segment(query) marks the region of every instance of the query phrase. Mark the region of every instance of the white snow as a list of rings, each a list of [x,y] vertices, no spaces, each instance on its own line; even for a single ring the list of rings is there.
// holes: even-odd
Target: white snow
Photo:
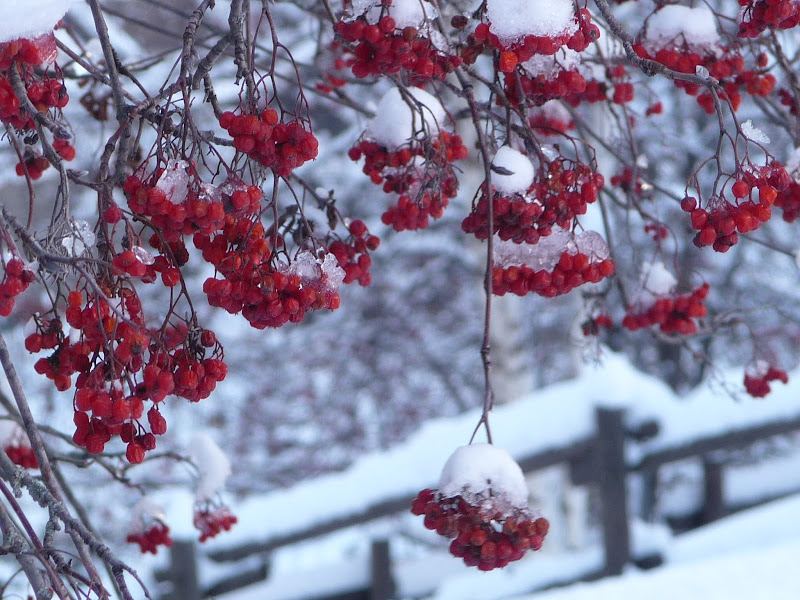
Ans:
[[[187,170],[189,166],[187,162],[181,159],[178,160],[170,159],[156,185],[157,188],[162,190],[170,202],[177,205],[183,203],[188,196],[189,175]]]
[[[131,522],[129,529],[129,533],[134,534],[144,533],[153,525],[154,521],[159,521],[164,522],[166,518],[163,508],[147,496],[143,496],[137,504],[133,507]]]
[[[795,178],[800,170],[800,147],[794,149],[788,158],[785,163],[785,168],[787,172]]]
[[[389,9],[389,14],[394,18],[397,28],[402,29],[409,26],[418,27],[424,23],[427,19],[431,19],[437,17],[437,12],[434,6],[426,0],[393,0],[392,4]]]
[[[536,54],[530,59],[522,64],[525,70],[533,77],[540,75],[544,76],[548,80],[554,79],[561,71],[575,71],[581,63],[581,54],[564,46],[554,56]]]
[[[195,495],[197,501],[202,502],[210,500],[221,491],[231,473],[231,464],[229,459],[216,443],[211,436],[205,433],[198,432],[191,439],[187,448],[188,455],[197,468],[198,472]]]
[[[577,30],[577,21],[575,15],[575,6],[573,0],[488,0],[486,8],[486,18],[490,22],[491,30],[502,42],[512,42],[527,35],[556,37],[565,34],[570,34]]]
[[[650,18],[647,24],[646,41],[653,47],[665,47],[674,42],[680,43],[684,40],[691,46],[700,48],[716,45],[720,39],[717,30],[717,20],[713,12],[706,6],[701,4],[695,8],[672,4],[663,7]]]
[[[322,261],[321,268],[322,272],[327,276],[327,285],[329,291],[337,291],[346,276],[345,272],[338,263],[338,259],[333,254],[327,253]]]
[[[436,135],[445,119],[446,113],[440,102],[428,92],[418,88],[408,87],[407,90],[413,99],[407,100],[398,88],[393,88],[382,97],[376,110],[377,115],[368,125],[365,136],[391,150],[395,150],[407,143],[410,139],[419,137],[421,132],[424,139],[428,134]]]
[[[648,262],[643,263],[640,279],[640,284],[641,288],[633,298],[633,305],[638,310],[646,310],[655,303],[658,298],[668,296],[674,292],[678,282],[674,276],[661,261],[656,261],[652,263]]]
[[[452,497],[467,492],[478,495],[490,494],[494,495],[503,494],[512,505],[521,508],[527,506],[528,490],[523,472],[507,451],[491,444],[478,443],[457,448],[444,465],[440,478],[438,490],[445,497]]]
[[[510,172],[510,174],[504,174],[492,169],[492,185],[495,190],[505,194],[524,193],[532,184],[534,177],[534,167],[526,155],[508,146],[502,146],[493,157],[492,166]]]
[[[3,0],[0,4],[0,44],[22,38],[34,38],[50,32],[64,16],[71,6],[80,2],[80,0]]]
[[[552,271],[565,251],[572,256],[579,252],[587,256],[592,264],[607,259],[610,254],[607,244],[599,233],[592,231],[584,231],[577,235],[558,226],[554,226],[550,235],[539,239],[535,244],[518,244],[511,241],[505,241],[495,238],[494,255],[494,264],[503,267],[515,265],[526,265],[535,270],[541,270]]]
[[[757,143],[766,145],[770,143],[770,138],[760,129],[754,126],[752,120],[748,119],[741,124],[742,133],[750,140]]]

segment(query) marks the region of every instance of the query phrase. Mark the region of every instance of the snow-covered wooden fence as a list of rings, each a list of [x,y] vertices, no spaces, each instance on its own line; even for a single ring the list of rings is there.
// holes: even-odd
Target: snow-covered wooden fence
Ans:
[[[582,578],[588,579],[620,573],[626,564],[632,561],[629,522],[627,480],[636,473],[647,483],[644,496],[654,498],[658,470],[666,464],[690,458],[699,458],[703,461],[705,478],[705,501],[697,520],[698,524],[717,519],[732,510],[724,496],[725,460],[720,458],[720,452],[742,449],[765,439],[800,431],[800,416],[776,420],[685,439],[673,436],[670,442],[648,452],[647,440],[657,437],[661,426],[655,420],[640,422],[635,429],[626,426],[626,409],[598,407],[595,412],[595,428],[592,436],[572,440],[569,444],[548,448],[520,459],[519,463],[526,473],[556,465],[567,464],[574,484],[594,486],[600,501],[606,565],[598,572],[584,573]],[[262,540],[206,553],[204,557],[220,564],[231,564],[232,575],[220,579],[204,589],[198,584],[195,549],[192,543],[178,542],[172,550],[170,568],[159,574],[161,579],[171,582],[173,591],[163,599],[197,600],[221,595],[267,579],[269,572],[269,554],[276,549],[316,538],[332,532],[408,510],[413,498],[406,494],[377,501],[359,511],[317,522],[312,526]],[[316,596],[308,600],[390,600],[394,591],[390,550],[388,542],[377,540],[373,542],[369,586],[333,596]],[[258,564],[245,569],[233,568],[236,561],[251,560],[255,556],[260,557]],[[659,556],[637,557],[640,564],[659,564]]]

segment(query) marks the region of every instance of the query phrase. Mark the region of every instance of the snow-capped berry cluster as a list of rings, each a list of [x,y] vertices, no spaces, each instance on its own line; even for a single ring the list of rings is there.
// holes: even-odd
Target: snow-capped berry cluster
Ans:
[[[13,310],[16,297],[27,289],[36,278],[35,273],[27,267],[23,261],[18,258],[11,258],[5,263],[3,279],[0,283],[0,316],[9,316]]]
[[[309,252],[300,253],[291,264],[280,261],[271,251],[271,244],[262,223],[247,218],[237,219],[229,215],[222,230],[215,235],[199,234],[194,235],[194,243],[206,261],[214,265],[220,278],[208,278],[202,286],[210,304],[224,309],[231,314],[241,313],[254,328],[279,327],[289,322],[300,323],[308,312],[322,309],[335,310],[341,304],[337,290],[345,275],[335,258],[330,254],[318,258]],[[282,240],[275,234],[271,242],[281,244]]]
[[[571,97],[580,98],[587,88],[587,82],[584,76],[576,69],[577,59],[568,61],[560,57],[537,56],[521,64],[521,68],[504,74],[504,88],[507,99],[512,106],[518,106],[524,97],[526,102],[535,106],[540,106],[553,99]]]
[[[231,513],[228,507],[224,506],[206,506],[195,510],[193,518],[194,527],[200,531],[199,542],[203,542],[218,535],[223,531],[229,531],[238,521],[237,517]]]
[[[744,384],[746,390],[749,395],[756,398],[762,398],[769,394],[771,390],[770,382],[776,381],[780,381],[785,384],[788,383],[788,376],[785,371],[777,368],[762,360],[758,360],[750,367],[745,371]]]
[[[588,204],[595,202],[604,183],[603,177],[584,164],[574,162],[562,157],[538,169],[533,182],[529,187],[511,192],[498,191],[496,183],[492,194],[494,232],[503,240],[511,240],[518,243],[535,243],[539,238],[549,235],[554,226],[569,228],[575,217],[586,213]],[[488,235],[488,203],[485,192],[462,223],[462,229],[468,233],[472,233],[479,239],[486,239]],[[493,183],[500,178],[493,174]]]
[[[642,275],[641,288],[622,321],[622,326],[632,331],[657,325],[664,334],[692,335],[697,332],[698,327],[696,319],[706,316],[707,312],[704,301],[708,295],[710,287],[708,283],[704,283],[690,293],[680,294],[675,293],[677,281],[661,262],[645,264]]]
[[[460,137],[443,129],[447,116],[439,101],[432,95],[418,88],[409,88],[403,92],[393,87],[380,101],[376,116],[369,124],[361,141],[348,152],[351,160],[358,161],[363,157],[365,162],[363,170],[376,185],[381,183],[386,194],[398,194],[398,200],[382,216],[383,222],[398,231],[427,228],[431,218],[440,218],[451,197],[455,197],[458,185],[453,162],[467,157],[467,151]]]
[[[207,397],[227,374],[227,367],[221,359],[221,349],[212,333],[205,330],[190,331],[185,325],[167,327],[163,337],[146,329],[139,299],[133,292],[120,298],[115,312],[104,299],[89,294],[85,301],[81,292],[74,290],[69,293],[65,319],[73,330],[66,336],[60,319],[34,318],[35,330],[26,337],[25,346],[30,353],[53,350],[49,356],[38,359],[34,366],[36,371],[52,380],[59,391],[69,389],[75,374],[74,422],[76,430],[72,440],[92,454],[100,453],[113,438],[118,436],[127,446],[126,456],[130,463],[141,463],[146,452],[156,447],[156,436],[166,433],[166,422],[157,405],[169,395],[176,395],[195,402]],[[145,413],[145,400],[153,403],[147,414],[149,432],[140,421]]]
[[[143,163],[125,182],[124,187],[130,210],[135,213],[146,216],[151,224],[157,228],[168,242],[180,240],[183,236],[216,231],[222,227],[226,213],[241,214],[252,212],[260,206],[261,189],[231,180],[219,187],[203,183],[193,166],[183,160],[169,160],[165,165],[157,168],[149,175],[145,173],[147,162]],[[108,222],[117,222],[120,215],[112,204],[113,214],[104,216]]]
[[[358,219],[351,222],[348,228],[350,235],[344,240],[338,239],[330,243],[328,250],[336,259],[345,273],[343,283],[347,284],[357,281],[362,286],[368,286],[371,282],[370,268],[373,261],[367,252],[377,250],[381,240],[376,236],[369,234],[366,225]]]
[[[739,4],[742,8],[741,16],[739,25],[738,36],[744,38],[756,38],[764,31],[768,29],[792,29],[800,23],[800,4],[795,0],[739,0]]]
[[[542,136],[564,135],[567,131],[575,128],[575,123],[570,114],[559,101],[552,101],[544,104],[530,117],[528,123],[533,131]]]
[[[796,181],[792,180],[788,186],[784,190],[778,191],[773,205],[782,210],[782,217],[784,221],[791,223],[795,221],[800,215],[800,184]]]
[[[430,143],[413,144],[395,151],[391,151],[375,142],[368,140],[363,140],[349,150],[349,157],[355,161],[365,158],[363,170],[375,184],[383,183],[383,192],[399,194],[396,204],[389,207],[382,215],[382,221],[397,231],[422,229],[428,227],[431,218],[436,219],[441,217],[450,199],[456,196],[458,185],[452,162],[465,159],[468,153],[459,136],[442,131],[439,137]]]
[[[161,522],[155,522],[146,530],[139,532],[132,532],[127,535],[126,540],[129,543],[135,543],[139,545],[141,553],[148,553],[157,554],[159,546],[172,547],[173,542],[168,525]]]
[[[524,5],[517,3],[510,7],[500,0],[490,0],[487,4],[486,18],[488,22],[478,24],[473,35],[475,43],[480,45],[487,44],[499,50],[498,67],[501,72],[508,73],[512,72],[518,64],[528,61],[535,55],[553,55],[564,46],[576,52],[581,52],[600,36],[600,29],[591,22],[591,16],[588,10],[582,8],[576,13],[574,4],[568,0],[532,0]]]
[[[576,235],[557,227],[550,236],[541,238],[534,244],[520,244],[498,240],[495,245],[493,276],[493,293],[499,295],[510,293],[522,296],[532,292],[545,297],[553,297],[565,294],[586,283],[597,283],[614,273],[615,266],[604,240],[597,233],[589,231]]]
[[[486,571],[504,567],[511,562],[521,559],[527,551],[540,549],[549,529],[549,521],[534,514],[527,506],[527,490],[521,469],[505,451],[486,444],[473,444],[456,450],[444,467],[438,490],[426,489],[421,491],[412,503],[411,513],[424,517],[424,526],[453,541],[449,548],[452,555],[463,559],[465,564]]]
[[[353,45],[352,58],[347,61],[356,77],[362,79],[372,75],[406,73],[412,84],[423,83],[431,78],[442,79],[461,64],[462,59],[435,46],[427,32],[429,19],[435,16],[435,7],[426,0],[397,0],[389,6],[389,13],[378,19],[370,17],[372,10],[352,20],[336,22],[333,30],[347,43]],[[394,9],[408,13],[408,8],[397,5],[412,3],[422,10],[416,19],[403,14],[399,23],[392,14]]]
[[[304,125],[300,120],[293,120],[287,123],[282,123],[276,110],[268,108],[257,114],[236,114],[230,111],[222,113],[219,120],[220,126],[232,136],[234,149],[245,154],[263,166],[272,170],[277,176],[288,177],[294,169],[317,157],[319,144],[317,139]]]

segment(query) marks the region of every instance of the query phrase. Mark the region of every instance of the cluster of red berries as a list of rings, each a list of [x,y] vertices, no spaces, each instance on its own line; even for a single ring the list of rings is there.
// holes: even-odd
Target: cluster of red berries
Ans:
[[[377,250],[381,240],[376,236],[370,234],[362,220],[352,220],[348,228],[350,235],[346,240],[335,240],[329,244],[328,251],[334,256],[345,273],[343,283],[347,284],[357,281],[362,286],[368,286],[371,282],[371,275],[369,271],[372,261],[367,252]]]
[[[703,303],[709,292],[709,283],[704,283],[692,293],[656,299],[654,303],[642,312],[636,312],[630,307],[622,322],[622,326],[632,331],[657,325],[662,332],[666,334],[693,335],[697,330],[697,322],[694,320],[703,317],[707,314],[707,309]]]
[[[785,384],[788,383],[788,375],[784,370],[778,369],[770,365],[766,365],[766,369],[757,368],[757,372],[751,373],[745,372],[744,381],[744,385],[747,392],[750,396],[757,398],[763,398],[771,392],[770,382],[775,381],[780,381]]]
[[[591,15],[587,9],[580,9],[576,15],[578,27],[573,33],[565,33],[554,36],[542,36],[528,35],[521,39],[509,44],[504,43],[491,29],[491,23],[480,23],[468,40],[469,44],[481,47],[477,54],[483,53],[482,47],[489,45],[499,50],[498,65],[498,70],[505,73],[512,73],[519,63],[523,63],[529,60],[536,54],[545,55],[554,55],[561,47],[565,46],[571,50],[578,52],[585,50],[593,41],[599,38],[600,34],[599,27],[591,22]],[[471,60],[476,50],[471,50],[468,55]]]
[[[641,194],[643,190],[643,183],[637,175],[635,183],[634,184],[633,172],[629,167],[625,166],[621,171],[612,176],[610,182],[612,186],[618,187],[625,192],[637,195]]]
[[[612,96],[612,102],[621,105],[626,104],[633,101],[635,94],[633,84],[631,83],[626,70],[623,65],[615,65],[608,70],[609,79],[614,83],[614,92]]]
[[[229,531],[238,521],[237,517],[231,513],[227,506],[203,506],[195,509],[193,520],[194,527],[200,531],[199,541],[203,542],[216,536],[223,531]]]
[[[353,65],[355,58],[343,56],[346,50],[340,41],[334,39],[328,46],[328,56],[330,60],[330,64],[323,66],[324,73],[323,74],[324,81],[317,82],[315,85],[316,89],[325,94],[329,94],[334,90],[342,87],[348,83],[345,77],[345,70]]]
[[[152,524],[149,528],[144,531],[135,533],[132,532],[127,535],[126,540],[129,543],[135,543],[139,544],[141,553],[148,553],[157,554],[158,546],[172,547],[173,541],[170,535],[169,527],[160,521]]]
[[[739,26],[738,36],[742,38],[754,38],[767,29],[792,29],[800,23],[800,5],[794,0],[739,0],[739,4],[743,9]]]
[[[202,287],[211,305],[222,308],[232,314],[241,313],[254,328],[280,327],[288,322],[299,323],[309,311],[324,309],[333,310],[339,307],[340,299],[327,274],[315,263],[311,268],[315,273],[314,277],[302,277],[292,271],[291,266],[277,262],[277,258],[272,254],[267,232],[259,221],[247,218],[237,219],[229,214],[221,231],[215,235],[199,234],[194,235],[194,244],[202,253],[203,258],[215,267],[222,278],[208,278]],[[278,235],[274,241],[282,242]]]
[[[695,197],[687,196],[681,202],[681,208],[690,214],[692,227],[698,232],[694,239],[694,244],[699,247],[712,246],[716,252],[725,252],[738,242],[738,234],[756,230],[771,217],[771,208],[780,194],[791,187],[791,178],[779,162],[774,161],[760,169],[752,168],[742,168],[737,173],[737,178],[730,190],[737,204],[732,204],[720,195],[709,202],[706,209],[700,208]],[[756,189],[758,193],[758,201],[753,201],[753,193]]]
[[[200,179],[193,167],[181,161],[171,161],[166,166],[155,169],[152,174],[145,176],[142,167],[126,179],[123,188],[127,196],[130,211],[145,216],[169,243],[179,240],[184,236],[199,233],[211,233],[221,228],[227,212],[237,215],[249,214],[259,209],[262,194],[259,188],[231,180],[218,187],[205,185]],[[121,217],[121,211],[113,204],[103,217],[108,223],[116,223]],[[175,177],[174,185],[169,181],[169,177]],[[176,173],[183,169],[185,173]]]
[[[576,70],[560,69],[553,75],[548,76],[541,73],[532,77],[524,68],[521,72],[505,73],[504,78],[504,88],[507,99],[512,106],[518,106],[524,97],[528,103],[539,107],[549,100],[568,97],[580,97],[587,90],[587,82],[583,75]]]
[[[27,469],[38,469],[39,465],[38,460],[32,448],[27,445],[13,443],[4,447],[3,450],[12,462],[17,465]]]
[[[12,258],[5,263],[5,270],[3,279],[0,283],[0,316],[9,316],[11,313],[15,304],[15,298],[20,294],[25,291],[36,278],[34,272],[27,268],[22,260],[18,258]]]
[[[353,58],[348,63],[356,77],[362,79],[371,75],[394,74],[402,71],[407,74],[412,85],[423,83],[432,78],[441,79],[461,65],[462,60],[459,56],[449,55],[436,48],[430,39],[422,34],[416,27],[408,26],[402,29],[397,28],[394,18],[388,15],[383,17],[375,24],[370,24],[362,17],[349,21],[339,21],[334,26],[334,30],[345,42],[356,45],[352,50]]]
[[[542,517],[536,518],[525,509],[515,509],[509,514],[505,511],[500,511],[491,506],[491,502],[481,501],[472,503],[460,495],[448,498],[441,497],[435,490],[427,489],[421,491],[412,503],[411,513],[424,517],[424,526],[447,538],[454,538],[450,545],[450,554],[463,559],[465,564],[486,571],[504,567],[510,563],[521,559],[528,550],[539,550],[549,529],[549,522]]]
[[[613,321],[609,315],[605,314],[601,314],[591,317],[581,324],[581,329],[584,336],[598,336],[602,328],[610,329],[613,325]]]
[[[705,68],[711,77],[717,80],[722,86],[724,93],[734,110],[738,109],[742,101],[741,89],[753,96],[767,96],[775,90],[776,76],[765,71],[767,56],[763,53],[756,58],[756,65],[759,70],[746,69],[744,58],[737,52],[725,47],[721,48],[721,52],[708,51],[702,54],[690,47],[684,42],[659,49],[653,55],[640,43],[633,46],[638,56],[656,61],[677,72],[689,74],[696,74],[698,67]],[[697,96],[697,103],[709,114],[715,113],[714,98],[709,91],[699,92],[703,87],[696,83],[675,79],[674,84],[692,96]]]
[[[586,213],[587,205],[595,202],[604,182],[603,176],[593,172],[589,166],[562,158],[550,162],[546,169],[541,169],[527,193],[507,196],[495,192],[492,199],[494,232],[503,240],[511,240],[517,243],[536,243],[540,237],[548,236],[555,225],[568,229],[575,217]],[[462,230],[482,240],[488,238],[488,203],[485,192],[470,213],[462,222]]]
[[[106,444],[117,435],[127,446],[126,456],[131,463],[143,462],[145,452],[156,447],[156,436],[166,432],[166,421],[156,405],[171,394],[195,401],[208,397],[227,373],[227,368],[220,358],[221,350],[213,333],[207,330],[190,330],[183,324],[169,327],[161,342],[156,341],[159,337],[146,329],[139,299],[132,291],[120,297],[118,312],[113,312],[105,300],[91,296],[84,302],[82,292],[75,290],[69,293],[65,317],[76,333],[68,336],[63,333],[61,319],[36,319],[36,330],[25,339],[26,349],[32,353],[54,350],[49,356],[38,359],[34,366],[36,371],[53,380],[57,389],[64,391],[72,385],[72,375],[76,374],[74,406],[75,443],[93,454],[102,452]],[[147,413],[150,432],[146,431],[139,420],[144,416],[146,399],[154,403]]]
[[[529,127],[538,135],[546,136],[559,135],[564,135],[567,131],[575,128],[576,126],[573,120],[564,121],[557,117],[547,114],[544,110],[529,118]]]
[[[800,215],[800,183],[793,180],[785,189],[778,192],[774,202],[774,206],[779,207],[782,211],[782,217],[784,221],[791,223],[795,221]]]
[[[658,223],[646,223],[644,229],[644,231],[652,236],[653,241],[657,243],[663,241],[669,237],[669,231],[665,225]]]
[[[398,201],[382,215],[382,221],[397,231],[422,229],[428,227],[431,218],[436,219],[441,217],[450,199],[457,195],[458,183],[452,162],[467,158],[468,152],[460,137],[442,130],[434,140],[414,141],[409,145],[393,151],[371,140],[363,140],[349,150],[348,154],[351,160],[358,161],[363,157],[365,161],[363,172],[376,184],[383,184],[384,193],[399,193]]]
[[[38,110],[45,112],[50,108],[63,108],[68,103],[69,97],[62,82],[46,75],[37,74],[35,68],[55,60],[57,52],[54,34],[52,32],[34,39],[18,39],[0,45],[0,121],[11,126],[20,131],[36,129],[31,117],[20,110],[20,101],[16,96],[7,73],[16,63],[16,68],[25,85],[28,96]]]
[[[554,268],[550,271],[543,269],[537,271],[527,265],[495,266],[492,273],[493,293],[500,296],[510,293],[522,296],[532,292],[545,297],[554,297],[565,294],[586,283],[597,283],[614,273],[615,267],[612,258],[597,260],[579,252],[572,254],[565,251],[561,255]]]
[[[272,170],[277,176],[288,177],[294,169],[317,157],[319,144],[317,139],[298,119],[282,124],[276,110],[268,108],[257,114],[243,114],[237,115],[230,111],[222,113],[219,120],[220,126],[228,132],[233,139],[233,145],[236,150],[245,154],[263,166]]]

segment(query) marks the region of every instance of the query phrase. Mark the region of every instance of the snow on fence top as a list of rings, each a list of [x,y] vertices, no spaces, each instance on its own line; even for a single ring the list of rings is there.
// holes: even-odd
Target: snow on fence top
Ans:
[[[598,406],[616,406],[626,409],[631,424],[655,418],[660,424],[660,433],[646,443],[627,446],[633,449],[628,458],[632,463],[649,454],[729,431],[777,421],[800,418],[800,372],[790,375],[789,385],[776,387],[767,399],[757,400],[748,397],[738,401],[722,391],[703,386],[685,398],[679,398],[661,381],[637,371],[621,356],[608,353],[600,365],[587,367],[578,378],[542,389],[513,403],[496,407],[491,418],[495,443],[519,459],[556,448],[563,448],[595,434],[594,410]],[[315,525],[355,515],[382,501],[414,495],[423,488],[435,486],[443,466],[454,450],[468,441],[480,412],[479,408],[459,416],[430,421],[406,442],[386,451],[363,456],[345,471],[302,482],[293,487],[248,499],[232,507],[242,525],[214,544],[215,548],[232,547],[251,541],[261,542],[303,531]],[[168,511],[177,524],[188,500],[175,499]],[[735,385],[740,387],[741,373],[737,372]]]
[[[78,0],[1,0],[0,5],[0,43],[22,38],[34,38],[50,32],[63,17],[73,4],[77,4]]]

